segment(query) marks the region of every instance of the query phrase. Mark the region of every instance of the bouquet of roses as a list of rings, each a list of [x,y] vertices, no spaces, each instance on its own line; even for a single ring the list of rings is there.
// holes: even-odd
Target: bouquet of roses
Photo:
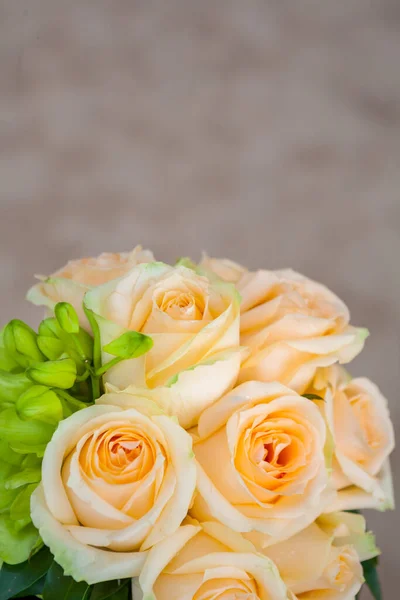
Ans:
[[[368,378],[353,378],[344,367],[361,351],[368,331],[351,325],[347,306],[327,288],[291,270],[252,272],[231,261],[205,257],[197,264],[182,258],[173,267],[154,260],[152,253],[137,247],[131,252],[73,261],[49,277],[44,277],[28,292],[28,300],[47,309],[37,332],[20,320],[11,320],[0,333],[0,600],[37,595],[45,600],[296,600],[352,600],[366,581],[376,599],[382,598],[376,571],[378,550],[359,510],[394,508],[389,459],[395,441],[386,399]]]

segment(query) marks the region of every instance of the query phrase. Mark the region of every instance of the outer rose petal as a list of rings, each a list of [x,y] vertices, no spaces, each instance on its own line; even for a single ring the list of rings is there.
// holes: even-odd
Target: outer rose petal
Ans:
[[[133,600],[138,600],[143,598],[157,600],[169,600],[174,592],[179,589],[179,598],[183,600],[191,600],[200,584],[224,577],[247,581],[253,577],[257,585],[257,597],[261,600],[287,600],[287,591],[274,564],[256,552],[253,546],[225,528],[216,524],[205,524],[198,527],[194,525],[184,525],[172,536],[151,549],[138,582],[133,581]]]
[[[128,578],[138,576],[144,565],[147,554],[146,552],[111,552],[99,549],[79,543],[53,516],[47,506],[43,491],[44,486],[40,485],[31,497],[31,516],[44,542],[50,549],[55,559],[63,568],[65,574],[71,576],[77,581],[86,581],[90,584],[117,579]]]
[[[29,290],[27,296],[28,301],[37,306],[43,306],[52,311],[57,303],[62,301],[70,303],[76,310],[80,324],[85,330],[90,331],[90,327],[82,306],[85,293],[91,288],[78,282],[68,279],[53,277],[49,277],[44,279]]]

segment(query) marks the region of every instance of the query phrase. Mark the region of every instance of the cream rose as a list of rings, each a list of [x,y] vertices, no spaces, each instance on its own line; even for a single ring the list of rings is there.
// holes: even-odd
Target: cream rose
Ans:
[[[366,378],[351,378],[343,368],[336,366],[318,371],[312,388],[326,400],[321,403],[334,443],[333,478],[336,489],[340,490],[334,505],[335,509],[374,508],[384,509],[393,508],[394,503],[389,463],[388,458],[394,447],[394,432],[388,409],[387,401],[375,384]]]
[[[286,600],[289,596],[276,568],[272,561],[256,552],[254,546],[239,535],[216,523],[205,523],[201,525],[184,525],[172,536],[150,550],[143,569],[138,580],[133,581],[133,600],[151,599],[156,600],[171,600],[175,598],[182,600],[243,600]]]
[[[294,593],[299,600],[309,600],[319,598],[329,600],[353,600],[360,589],[364,579],[360,561],[366,560],[379,554],[379,550],[376,548],[373,535],[366,532],[365,519],[360,515],[345,513],[333,513],[322,517],[288,540],[271,545],[263,546],[262,536],[246,535],[255,542],[257,549],[271,559],[277,566],[281,576],[290,591]]]
[[[124,361],[107,371],[104,381],[121,389],[131,385],[141,388],[164,388],[159,396],[163,409],[169,414],[177,416],[182,426],[186,428],[194,424],[202,410],[235,385],[240,366],[241,352],[239,345],[239,298],[234,287],[221,281],[212,282],[184,266],[172,267],[162,263],[150,263],[136,267],[123,277],[98,287],[86,294],[85,303],[93,312],[99,326],[102,347],[130,329],[150,336],[154,343],[153,348],[142,357]],[[103,363],[113,358],[103,352]]]
[[[254,530],[262,532],[276,539],[286,538],[308,525],[321,513],[331,498],[331,490],[327,487],[328,475],[325,465],[324,448],[326,431],[324,421],[314,403],[278,383],[248,382],[239,386],[203,412],[199,420],[197,437],[195,441],[194,450],[198,465],[197,486],[198,491],[191,514],[200,521],[215,519],[237,531],[248,532]]]
[[[220,259],[212,258],[205,254],[204,253],[202,259],[199,265],[200,269],[205,271],[210,277],[210,273],[214,273],[218,277],[225,281],[235,284],[237,284],[241,278],[247,271],[247,269],[235,262],[228,259]]]
[[[84,409],[61,422],[45,452],[42,468],[42,482],[31,498],[31,519],[39,530],[41,537],[65,572],[77,581],[85,580],[90,584],[102,581],[137,576],[142,569],[147,549],[176,531],[186,516],[195,488],[196,472],[190,435],[172,419],[164,415],[154,403],[132,395],[129,400],[129,409],[103,404]],[[112,393],[102,401],[113,403]]]
[[[313,377],[317,367],[326,367],[336,362],[343,363],[350,362],[362,349],[368,332],[364,329],[349,326],[350,314],[344,303],[326,287],[303,276],[289,269],[272,271],[262,270],[251,272],[237,264],[229,261],[205,257],[200,264],[201,268],[211,271],[222,278],[234,282],[242,298],[241,309],[241,344],[250,348],[250,354],[242,365],[239,382],[249,380],[278,381],[302,393]]]
[[[46,307],[52,310],[57,302],[64,301],[73,305],[79,316],[82,326],[89,328],[82,306],[84,294],[90,289],[121,276],[137,264],[146,263],[154,261],[153,253],[148,250],[143,250],[141,246],[136,246],[131,252],[113,253],[103,253],[96,257],[84,258],[70,261],[63,267],[48,277],[40,277],[41,281],[30,289],[27,297],[33,304]]]

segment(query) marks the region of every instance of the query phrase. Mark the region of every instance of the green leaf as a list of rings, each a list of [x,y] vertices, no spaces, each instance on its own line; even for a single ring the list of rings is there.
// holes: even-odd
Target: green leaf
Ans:
[[[126,579],[124,580],[116,580],[98,583],[93,586],[92,594],[91,595],[90,600],[116,600],[117,598],[121,600],[124,598],[125,588],[127,592],[129,589],[130,579]]]
[[[0,559],[12,566],[25,561],[29,558],[32,550],[38,542],[39,534],[33,525],[29,525],[18,531],[15,526],[15,522],[5,515],[0,515]],[[5,566],[4,564],[0,572],[1,575]],[[2,589],[0,584],[0,590]]]
[[[55,428],[49,424],[34,420],[27,421],[21,420],[13,407],[0,412],[0,436],[14,449],[14,444],[22,444],[28,446],[32,445],[45,444],[49,442],[51,438]]]
[[[20,491],[15,499],[12,504],[10,510],[10,518],[13,520],[20,520],[28,518],[30,519],[30,499],[33,492],[36,488],[38,484],[30,484],[25,487]]]
[[[378,556],[362,562],[363,571],[366,584],[369,589],[374,600],[382,600],[382,593],[377,569],[378,563]]]
[[[306,398],[310,400],[317,400],[326,401],[320,396],[312,393],[308,394],[302,394],[302,397]]]
[[[71,358],[65,358],[60,360],[37,363],[27,369],[26,373],[29,378],[36,383],[51,387],[55,387],[63,389],[68,389],[72,387],[75,382],[77,374],[76,364]]]
[[[104,351],[114,356],[124,359],[130,359],[139,357],[149,351],[153,346],[153,341],[151,337],[135,331],[130,331],[123,334],[102,348]]]
[[[47,574],[43,592],[43,600],[86,600],[89,596],[91,590],[91,586],[85,582],[77,582],[71,577],[64,575],[63,570],[54,560]]]
[[[20,395],[32,386],[32,383],[24,373],[11,373],[0,370],[0,403],[4,402],[7,403],[14,403]]]
[[[45,581],[45,576],[33,583],[30,587],[23,590],[19,593],[13,596],[13,598],[29,598],[33,597],[34,598],[37,596],[42,594]]]
[[[56,393],[46,386],[40,385],[34,385],[20,396],[16,403],[16,410],[19,416],[23,419],[35,419],[51,425],[57,425],[59,421],[63,418],[63,410],[61,402]]]
[[[11,475],[6,479],[5,486],[6,490],[13,490],[21,487],[27,484],[38,483],[41,479],[41,468],[28,468],[17,472]]]
[[[24,457],[14,452],[10,447],[8,443],[4,440],[0,440],[0,454],[1,460],[11,465],[16,466],[20,466],[24,459]]]
[[[12,597],[17,596],[22,596],[21,592],[26,592],[26,596],[33,593],[41,593],[43,578],[52,563],[53,558],[48,548],[44,547],[43,549],[22,564],[14,565],[3,564],[0,573],[0,600],[7,600]],[[33,586],[36,584],[37,591],[35,592]]]
[[[75,310],[72,305],[66,302],[60,302],[55,305],[54,311],[56,319],[60,326],[65,332],[70,333],[79,333],[79,319],[77,314]]]
[[[16,471],[16,467],[6,462],[2,459],[0,462],[0,513],[2,513],[9,510],[10,507],[14,501],[19,491],[11,490],[6,489],[6,479]]]

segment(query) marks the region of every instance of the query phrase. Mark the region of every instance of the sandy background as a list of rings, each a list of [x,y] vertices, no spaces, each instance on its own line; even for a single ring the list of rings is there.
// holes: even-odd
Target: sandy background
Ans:
[[[354,324],[368,326],[372,334],[361,357],[354,364],[353,373],[369,375],[389,397],[396,426],[400,421],[399,377],[400,275],[400,5],[398,0],[269,0],[197,0],[108,0],[0,0],[0,252],[2,322],[14,316],[38,320],[38,313],[23,300],[34,273],[50,273],[71,257],[95,254],[103,250],[129,249],[139,242],[152,248],[158,257],[170,261],[183,254],[198,257],[202,248],[214,255],[227,255],[252,267],[292,267],[327,284],[349,304]],[[398,515],[370,516],[384,554],[381,568],[387,600],[398,598]],[[399,498],[400,470],[395,456],[393,460]]]

